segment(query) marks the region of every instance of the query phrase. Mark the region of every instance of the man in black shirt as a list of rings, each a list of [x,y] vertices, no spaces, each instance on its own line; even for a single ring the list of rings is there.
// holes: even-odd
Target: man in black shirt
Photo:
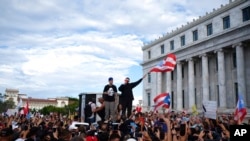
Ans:
[[[121,91],[121,94],[119,98],[119,102],[122,106],[122,115],[125,115],[127,109],[127,117],[130,117],[132,109],[132,103],[134,99],[133,93],[132,89],[138,85],[143,79],[146,75],[145,74],[142,78],[135,82],[133,82],[129,83],[130,79],[128,78],[129,77],[125,78],[125,81],[123,85],[122,83],[118,89]]]
[[[105,120],[109,120],[110,116],[112,120],[116,120],[113,118],[117,117],[115,115],[115,107],[116,109],[115,102],[115,97],[117,94],[117,88],[113,83],[113,78],[111,77],[108,79],[109,83],[110,84],[105,85],[103,92],[104,101],[106,102],[104,102],[105,108]]]

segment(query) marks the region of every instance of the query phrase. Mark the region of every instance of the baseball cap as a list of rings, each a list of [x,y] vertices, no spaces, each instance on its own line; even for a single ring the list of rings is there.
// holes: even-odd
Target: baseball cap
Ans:
[[[126,76],[125,81],[129,81],[130,79],[131,78],[127,77]]]
[[[113,80],[112,76],[111,78],[110,76],[108,80],[110,81]]]

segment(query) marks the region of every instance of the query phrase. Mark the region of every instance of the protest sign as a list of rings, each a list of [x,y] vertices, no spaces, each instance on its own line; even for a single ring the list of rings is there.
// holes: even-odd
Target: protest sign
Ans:
[[[204,101],[203,104],[203,108],[204,116],[208,118],[215,119],[216,119],[217,115],[217,101]]]

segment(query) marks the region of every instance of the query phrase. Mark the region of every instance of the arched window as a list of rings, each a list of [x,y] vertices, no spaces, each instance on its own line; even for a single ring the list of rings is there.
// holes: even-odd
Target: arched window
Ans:
[[[63,100],[61,103],[61,107],[64,107],[65,106],[65,102]]]

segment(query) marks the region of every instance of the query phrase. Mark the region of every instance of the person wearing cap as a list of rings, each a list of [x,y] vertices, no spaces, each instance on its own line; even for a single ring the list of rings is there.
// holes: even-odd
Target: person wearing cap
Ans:
[[[108,84],[104,86],[103,93],[104,102],[105,110],[105,120],[109,120],[110,117],[111,119],[112,120],[116,120],[112,118],[115,118],[115,107],[116,109],[115,102],[115,97],[117,94],[117,88],[113,83],[113,79],[114,78],[110,77],[108,79]]]
[[[135,82],[131,82],[130,84],[130,78],[128,77],[125,78],[124,83],[119,86],[118,90],[121,91],[121,94],[119,98],[119,104],[123,105],[122,106],[122,115],[125,115],[127,109],[127,116],[125,117],[130,117],[132,110],[132,103],[134,99],[133,93],[132,89],[141,83],[143,79],[146,75],[145,74],[142,78]]]

